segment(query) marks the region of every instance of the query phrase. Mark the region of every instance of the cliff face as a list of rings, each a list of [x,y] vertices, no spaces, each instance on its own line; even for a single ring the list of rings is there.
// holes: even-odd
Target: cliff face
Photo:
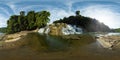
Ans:
[[[50,25],[40,29],[38,32],[41,33],[53,35],[63,35],[76,34],[81,34],[82,33],[82,29],[81,28],[74,25],[70,25],[63,23],[52,23],[54,24],[50,24]]]

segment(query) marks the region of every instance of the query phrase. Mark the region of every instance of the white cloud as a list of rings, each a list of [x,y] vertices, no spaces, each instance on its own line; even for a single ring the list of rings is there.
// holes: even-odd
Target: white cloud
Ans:
[[[74,12],[68,11],[66,11],[62,9],[51,9],[49,10],[51,14],[50,19],[51,19],[50,23],[51,23],[56,20],[63,19],[61,18],[67,17],[71,15],[74,15]]]
[[[7,18],[1,15],[0,16],[0,27],[6,27],[7,25],[6,26]]]
[[[96,5],[92,6],[89,6],[82,9],[81,10],[82,15],[94,18],[100,21],[101,22],[102,22],[107,25],[111,28],[119,28],[120,26],[119,19],[120,21],[120,13],[116,12],[118,11],[113,11],[115,10],[108,8],[110,7],[112,6],[110,6]]]

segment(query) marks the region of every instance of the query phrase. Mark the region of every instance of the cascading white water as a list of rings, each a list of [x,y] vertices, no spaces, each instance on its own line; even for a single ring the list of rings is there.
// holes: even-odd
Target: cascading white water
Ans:
[[[66,25],[66,27],[63,26],[61,29],[62,31],[60,32],[64,35],[75,34],[81,34],[82,32],[82,28],[80,28],[75,25]],[[47,34],[51,31],[50,30],[49,26],[42,28],[37,32]]]
[[[40,33],[44,33],[45,28],[40,28],[38,32]]]
[[[75,26],[77,25],[67,25],[67,26],[62,28],[62,32],[64,35],[75,34],[81,34],[82,33],[82,29],[78,27]]]
[[[49,27],[50,26],[46,26],[48,27],[40,28],[38,32],[41,33],[43,33],[48,34],[50,30]]]
[[[50,28],[48,27],[47,26],[44,33],[47,34],[50,32]]]

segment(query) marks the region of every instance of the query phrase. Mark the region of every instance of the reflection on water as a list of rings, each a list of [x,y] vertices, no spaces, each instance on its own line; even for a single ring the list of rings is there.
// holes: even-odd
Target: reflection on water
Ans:
[[[120,35],[120,33],[109,33],[106,35]]]
[[[81,36],[84,37],[79,40],[73,40],[63,39],[62,37],[56,36],[45,35],[41,35],[37,33],[32,33],[30,34],[23,39],[28,42],[26,42],[26,45],[20,46],[22,47],[6,50],[0,50],[0,59],[3,60],[119,60],[120,58],[120,51],[105,49],[102,48],[97,41],[93,40],[90,39],[92,38],[88,38],[88,35]]]
[[[52,50],[54,51],[57,50],[66,49],[68,47],[68,43],[67,40],[63,39],[60,37],[56,36],[42,35],[41,35],[37,33],[33,33],[29,34],[26,38],[27,41],[28,39],[29,43],[27,44],[31,46],[29,47],[33,47],[31,48],[35,49],[39,50],[37,49],[47,51],[45,50],[49,51],[53,51]],[[30,38],[29,39],[29,37],[30,37]],[[36,47],[37,48],[35,48],[35,47]]]
[[[96,40],[89,40],[93,37],[88,38],[86,38],[90,36],[86,35],[86,37],[82,38],[81,39],[81,40],[72,40],[66,39],[64,38],[63,40],[62,36],[55,36],[47,35],[43,35],[36,33],[32,33],[28,35],[25,40],[28,40],[29,41],[28,45],[29,45],[34,49],[38,49],[36,50],[40,49],[40,52],[42,50],[47,51],[45,50],[50,51],[56,51],[69,50],[69,48],[80,47],[91,43]],[[82,40],[83,38],[85,40]]]

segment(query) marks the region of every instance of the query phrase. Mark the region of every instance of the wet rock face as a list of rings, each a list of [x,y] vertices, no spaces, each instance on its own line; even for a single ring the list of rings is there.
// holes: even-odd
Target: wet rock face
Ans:
[[[65,25],[67,24],[62,23],[58,23],[56,24],[50,25],[49,29],[50,27],[50,32],[48,32],[48,34],[53,35],[62,35],[63,33],[62,32],[62,28],[67,26]]]
[[[53,23],[55,24],[50,24],[50,25],[40,29],[38,32],[41,33],[53,35],[64,35],[77,34],[81,34],[82,33],[82,29],[81,28],[74,25],[70,25],[63,23]]]

